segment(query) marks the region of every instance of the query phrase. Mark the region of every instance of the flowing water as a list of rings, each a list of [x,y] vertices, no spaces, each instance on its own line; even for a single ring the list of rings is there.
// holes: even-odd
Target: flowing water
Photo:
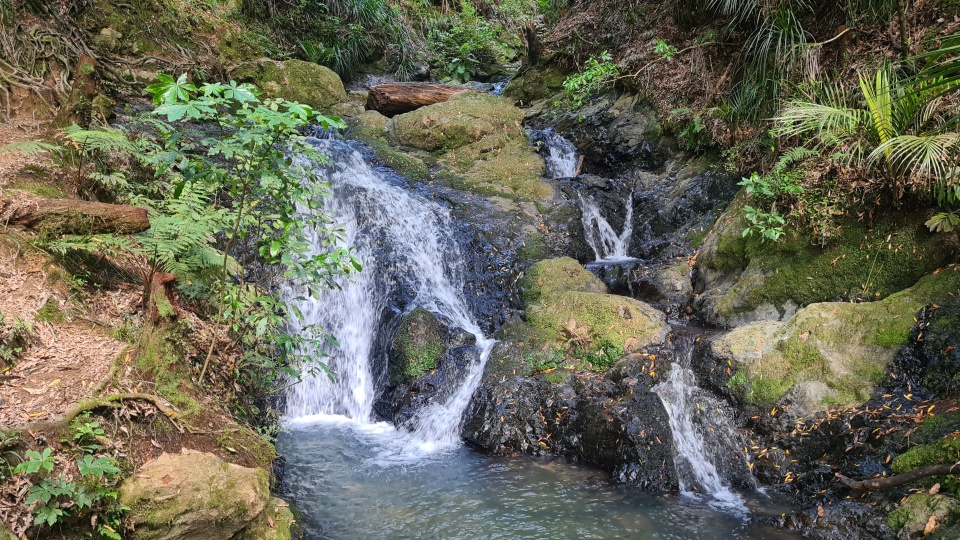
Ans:
[[[580,193],[580,202],[585,238],[595,254],[597,262],[606,262],[632,259],[627,253],[632,233],[633,207],[633,195],[629,195],[625,204],[625,217],[623,230],[618,234],[603,216],[593,199],[588,194]]]
[[[284,486],[303,511],[305,524],[311,537],[352,539],[437,538],[592,538],[687,539],[702,538],[705,531],[716,538],[752,540],[789,537],[745,519],[740,498],[737,512],[722,512],[695,498],[646,495],[608,481],[609,474],[561,460],[546,461],[525,457],[495,459],[462,446],[459,436],[463,414],[476,388],[494,342],[483,335],[464,298],[464,271],[460,249],[452,236],[453,224],[447,208],[417,195],[371,168],[361,155],[343,142],[314,140],[320,150],[333,158],[333,164],[318,169],[331,183],[334,195],[325,205],[364,265],[363,271],[316,299],[299,299],[294,285],[287,292],[287,301],[301,308],[307,324],[319,324],[338,340],[321,351],[337,379],[320,374],[290,388],[287,395],[286,432],[282,433],[277,448],[288,458]],[[386,372],[387,318],[420,305],[475,336],[479,359],[467,367],[450,398],[421,409],[407,430],[374,420],[373,404]],[[671,378],[661,392],[675,432],[688,433],[673,420],[690,404],[682,388],[689,380]],[[697,489],[719,495],[708,482],[696,476]],[[314,238],[318,252],[328,239]]]

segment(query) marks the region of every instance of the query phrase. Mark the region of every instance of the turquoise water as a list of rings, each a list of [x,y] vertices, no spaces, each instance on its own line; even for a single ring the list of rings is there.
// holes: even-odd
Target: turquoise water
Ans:
[[[293,427],[279,437],[278,448],[287,459],[285,486],[303,512],[305,526],[311,538],[352,539],[637,539],[784,540],[796,537],[757,522],[747,516],[720,512],[701,502],[684,496],[647,494],[610,482],[607,474],[594,468],[557,459],[541,459],[524,456],[497,459],[465,447],[435,455],[427,449],[412,452],[399,442],[404,437],[385,424],[357,424],[342,418]],[[758,493],[752,502],[746,496],[752,517],[761,511],[779,513],[771,502]]]

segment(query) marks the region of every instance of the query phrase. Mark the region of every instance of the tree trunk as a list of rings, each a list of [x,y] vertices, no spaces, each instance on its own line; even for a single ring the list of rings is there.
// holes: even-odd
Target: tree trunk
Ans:
[[[366,105],[367,110],[375,110],[386,116],[390,117],[417,109],[424,106],[447,101],[450,97],[466,89],[435,83],[427,83],[411,82],[409,83],[387,83],[375,86],[370,88]]]
[[[533,21],[528,21],[526,25],[521,30],[521,38],[527,52],[527,65],[532,67],[537,65],[539,63],[540,55],[540,45],[537,34],[537,31]]]
[[[55,235],[72,234],[95,234],[102,233],[133,234],[149,229],[150,223],[145,209],[136,207],[70,199],[45,199],[36,197],[24,192],[8,192],[8,196],[0,196],[0,225],[11,225]]]

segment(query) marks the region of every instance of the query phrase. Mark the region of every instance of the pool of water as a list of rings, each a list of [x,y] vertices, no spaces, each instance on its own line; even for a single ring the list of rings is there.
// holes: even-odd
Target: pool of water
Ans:
[[[775,513],[772,503],[759,494],[749,514],[719,512],[703,502],[684,496],[646,494],[611,482],[604,471],[559,459],[540,459],[522,456],[505,458],[492,457],[465,447],[438,452],[412,443],[387,424],[358,424],[340,417],[293,424],[279,438],[278,449],[287,459],[285,488],[303,512],[305,526],[310,538],[353,539],[635,539],[787,540],[796,537],[750,519],[761,508]]]

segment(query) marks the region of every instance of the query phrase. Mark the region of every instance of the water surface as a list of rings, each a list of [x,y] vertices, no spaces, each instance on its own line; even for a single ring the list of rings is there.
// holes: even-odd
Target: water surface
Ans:
[[[423,448],[419,453],[402,442],[405,437],[386,424],[359,424],[342,418],[294,425],[279,437],[278,448],[287,458],[285,485],[302,511],[309,537],[336,539],[640,539],[783,540],[796,537],[746,518],[714,510],[707,503],[680,496],[647,494],[610,482],[605,472],[563,460],[525,457],[495,458],[464,447],[440,455]]]

